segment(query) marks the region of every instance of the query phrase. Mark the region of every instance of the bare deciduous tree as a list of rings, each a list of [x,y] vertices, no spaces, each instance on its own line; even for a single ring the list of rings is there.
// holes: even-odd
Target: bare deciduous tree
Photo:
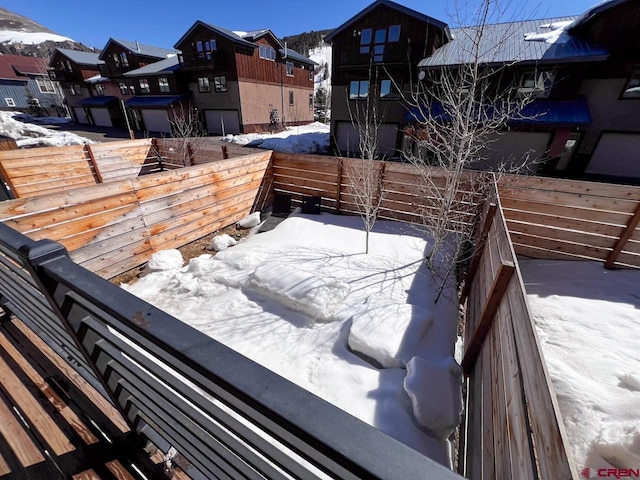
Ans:
[[[171,110],[170,122],[172,130],[172,137],[177,140],[174,155],[174,160],[184,167],[191,165],[193,157],[202,146],[205,140],[204,136],[197,113],[190,104],[187,105],[181,104],[176,108],[173,104]]]
[[[359,159],[341,159],[342,170],[349,181],[348,192],[353,196],[353,200],[362,219],[365,232],[365,253],[369,253],[369,235],[377,220],[384,196],[383,180],[385,167],[384,158],[379,152],[378,131],[383,119],[375,99],[375,88],[367,92],[365,101],[356,101],[352,107],[347,96],[347,104],[352,126],[358,133],[358,141]],[[370,68],[368,85],[375,85],[376,81],[372,77],[372,69]]]
[[[513,171],[528,167],[528,158],[500,162],[488,166],[489,148],[504,130],[508,122],[521,117],[523,108],[532,101],[533,93],[520,92],[508,70],[518,59],[518,52],[509,51],[512,61],[495,62],[491,59],[502,58],[505,48],[514,48],[508,24],[495,25],[503,18],[505,11],[497,0],[482,0],[470,6],[475,7],[470,22],[460,7],[456,9],[454,19],[458,25],[475,25],[457,29],[453,40],[455,47],[442,50],[438,57],[424,65],[410,97],[404,96],[415,119],[413,130],[406,132],[411,139],[403,154],[415,168],[420,180],[422,228],[433,241],[426,258],[427,265],[437,277],[439,284],[439,298],[452,275],[461,264],[467,261],[473,250],[474,219],[479,205],[486,200],[492,183],[487,176],[478,173],[470,174],[469,169],[491,166],[494,171]]]

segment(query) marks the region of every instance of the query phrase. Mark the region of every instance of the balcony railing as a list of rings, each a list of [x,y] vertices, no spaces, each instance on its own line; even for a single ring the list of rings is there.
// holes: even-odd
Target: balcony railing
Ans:
[[[345,479],[454,479],[460,476],[234,351],[204,334],[74,263],[60,244],[47,240],[35,241],[0,223],[0,305],[5,311],[30,320],[36,331],[50,331],[56,345],[65,344],[80,370],[91,370],[106,392],[132,428],[166,451],[172,446],[189,462],[182,466],[192,478]]]
[[[369,66],[370,63],[377,64],[406,64],[408,61],[407,49],[405,45],[400,43],[384,44],[384,51],[381,58],[374,54],[374,45],[368,46],[369,53],[361,53],[361,46],[351,47],[344,47],[340,49],[339,60],[340,67],[356,67]]]
[[[82,80],[81,76],[78,72],[65,70],[61,69],[56,69],[52,70],[48,70],[49,78],[54,81],[67,82],[73,82]]]
[[[223,69],[227,67],[226,55],[222,52],[203,52],[198,54],[192,53],[184,53],[178,55],[181,67],[184,69]]]

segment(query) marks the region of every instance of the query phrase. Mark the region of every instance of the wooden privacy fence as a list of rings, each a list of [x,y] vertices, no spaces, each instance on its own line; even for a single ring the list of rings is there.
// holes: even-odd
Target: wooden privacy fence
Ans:
[[[294,205],[300,205],[303,196],[320,196],[324,208],[339,213],[355,214],[359,212],[355,186],[366,173],[366,160],[310,155],[292,154],[280,152],[273,152],[273,193],[291,194]],[[429,169],[430,185],[424,186],[423,175],[412,165],[393,162],[380,162],[376,168],[375,178],[380,187],[372,193],[377,196],[382,196],[378,218],[403,221],[419,224],[423,222],[423,216],[436,211],[446,174],[443,169],[433,168]],[[461,190],[462,197],[455,203],[457,219],[474,222],[477,213],[478,197],[474,192]],[[470,174],[461,185],[462,189],[473,182]]]
[[[254,149],[250,149],[205,138],[199,139],[184,140],[178,139],[144,139],[59,147],[51,147],[0,151],[0,181],[4,179],[14,198],[25,198],[155,173],[187,166],[199,165],[219,160],[237,157],[265,151]]]
[[[60,242],[69,250],[74,261],[105,278],[109,278],[144,263],[154,251],[181,246],[227,225],[232,224],[250,213],[256,204],[260,206],[268,192],[262,184],[270,164],[271,151],[263,152],[229,160],[121,180],[38,196],[0,202],[0,221],[35,239],[49,238]]]
[[[485,208],[483,230],[486,234],[484,246],[472,263],[471,271],[475,272],[468,288],[464,345],[463,368],[468,381],[464,433],[461,437],[459,472],[472,479],[514,478],[521,479],[578,479],[570,455],[566,433],[535,330],[535,325],[527,304],[526,293],[500,203],[498,198],[494,204]]]
[[[609,268],[616,266],[640,268],[640,187],[535,177],[521,177],[508,175],[501,178],[499,185],[501,202],[511,237],[516,253],[536,258],[575,260],[583,259],[601,261]]]

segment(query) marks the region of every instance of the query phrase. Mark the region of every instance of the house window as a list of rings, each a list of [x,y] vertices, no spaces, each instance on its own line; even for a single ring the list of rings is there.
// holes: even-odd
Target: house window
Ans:
[[[293,91],[289,91],[289,105],[292,106],[294,105],[294,93]]]
[[[314,80],[314,70],[312,66],[309,66],[309,80],[312,81]]]
[[[118,54],[117,53],[113,53],[115,54],[112,54],[112,57],[116,67],[119,67],[120,65],[120,59]]]
[[[227,90],[227,85],[226,76],[218,76],[214,77],[214,87],[216,92],[226,92]]]
[[[212,60],[212,52],[217,51],[217,44],[215,39],[212,39],[204,41],[197,41],[196,44],[197,56],[202,59],[205,58],[208,60]]]
[[[82,89],[81,85],[76,84],[72,84],[70,85],[69,86],[69,92],[71,96],[77,96],[82,95]]]
[[[141,93],[150,93],[150,87],[149,83],[147,79],[140,79],[139,82],[140,89]]]
[[[392,25],[388,27],[375,29],[375,31],[370,28],[363,29],[360,34],[360,54],[368,54],[373,52],[373,62],[382,62],[384,57],[385,45],[389,43],[394,43],[400,40],[401,25]]]
[[[5,98],[5,103],[6,101],[7,106],[11,107],[15,107],[16,106],[15,102],[13,98],[7,98],[9,97]]]
[[[67,71],[70,72],[74,71],[73,70],[72,66],[70,62],[71,61],[66,61],[65,63],[64,61],[64,66],[65,66]]]
[[[289,76],[293,76],[294,74],[294,66],[293,62],[287,61],[286,64],[286,74]]]
[[[53,84],[50,79],[46,78],[36,78],[36,82],[41,93],[55,93],[55,89]]]
[[[400,98],[400,89],[398,83],[393,81],[389,79],[381,80],[379,95],[381,100],[396,100]]]
[[[629,99],[640,98],[640,70],[634,72],[628,82],[622,95],[622,98]]]
[[[349,100],[365,99],[368,97],[369,89],[369,80],[362,80],[360,81],[350,81]]]
[[[312,110],[314,109],[314,99],[313,94],[309,94],[309,109]]]
[[[128,57],[126,52],[121,52],[120,55],[120,61],[122,66],[125,67],[129,67]]]
[[[159,91],[163,93],[169,93],[170,89],[169,82],[167,77],[162,77],[158,78]]]
[[[210,86],[210,81],[208,77],[199,77],[198,80],[198,91],[202,93],[207,93],[211,91]]]
[[[129,94],[131,95],[135,95],[135,87],[132,83],[128,85],[129,90]]]
[[[276,56],[275,54],[275,50],[272,48],[267,46],[261,45],[259,47],[259,57],[266,60],[275,61]]]
[[[119,86],[120,92],[122,95],[128,95],[129,93],[129,89],[128,85],[124,82],[119,82]]]
[[[94,86],[96,93],[97,96],[104,96],[105,90],[105,88],[103,84],[95,84]]]
[[[530,95],[534,97],[548,97],[555,77],[555,72],[547,71],[529,71],[523,73],[518,91],[518,95]]]

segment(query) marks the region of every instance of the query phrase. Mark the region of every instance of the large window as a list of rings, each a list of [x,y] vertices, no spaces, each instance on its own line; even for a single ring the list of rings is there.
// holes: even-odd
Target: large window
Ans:
[[[289,61],[287,61],[286,64],[286,74],[289,76],[293,76],[294,74],[294,63]]]
[[[162,77],[158,78],[159,91],[162,93],[169,93],[170,89],[169,82],[167,77]]]
[[[55,93],[55,89],[53,84],[50,79],[46,78],[36,78],[36,82],[41,93]]]
[[[369,80],[361,80],[359,81],[350,81],[349,99],[354,100],[361,99],[365,99],[368,97],[369,89]]]
[[[214,87],[216,92],[227,92],[227,83],[226,76],[215,76],[214,79]]]
[[[401,96],[400,89],[400,85],[396,82],[389,79],[382,80],[380,85],[379,96],[381,100],[398,100]]]
[[[638,70],[633,73],[628,82],[622,95],[622,98],[629,99],[636,99],[640,98],[640,70]]]
[[[197,41],[196,46],[197,54],[198,58],[205,58],[210,61],[212,57],[212,52],[217,51],[217,44],[215,39],[211,39],[204,41]]]
[[[518,90],[518,94],[525,96],[529,95],[535,97],[539,97],[543,98],[548,96],[551,90],[555,76],[555,72],[543,70],[544,71],[528,71],[523,73]]]
[[[150,93],[150,86],[148,80],[149,79],[141,79],[139,80],[140,92],[144,94],[146,93]]]
[[[373,29],[369,28],[362,30],[360,36],[360,53],[365,54],[373,53],[373,62],[382,62],[384,58],[385,45],[389,43],[394,43],[400,40],[401,25],[392,25],[387,27]]]
[[[207,93],[211,91],[210,85],[210,81],[208,77],[199,77],[198,80],[198,91],[202,93]]]
[[[266,60],[275,61],[276,58],[275,49],[272,48],[267,46],[261,45],[259,47],[259,57]]]
[[[82,89],[81,85],[77,84],[72,84],[67,88],[69,88],[69,92],[71,96],[77,96],[82,95]]]

